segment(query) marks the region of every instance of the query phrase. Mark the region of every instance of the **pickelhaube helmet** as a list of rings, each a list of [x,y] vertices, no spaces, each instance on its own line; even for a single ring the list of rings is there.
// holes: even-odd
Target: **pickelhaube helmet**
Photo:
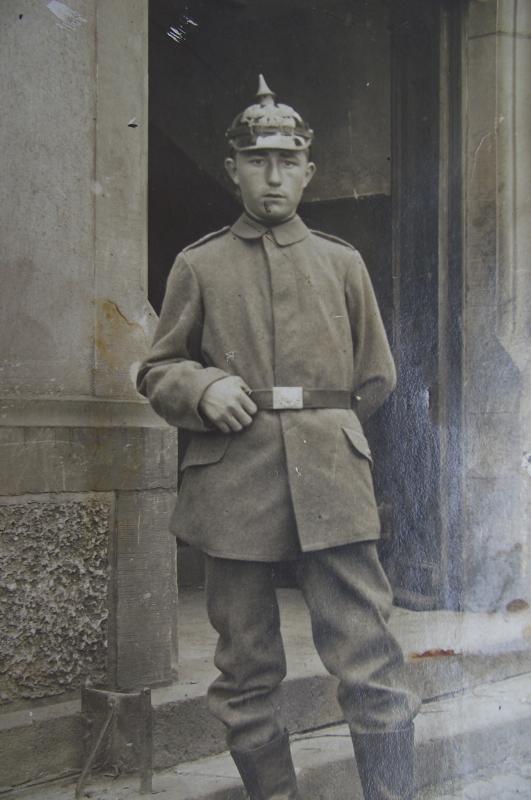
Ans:
[[[257,102],[249,106],[235,118],[231,126],[226,132],[226,136],[231,147],[238,152],[266,149],[305,150],[310,147],[313,136],[313,132],[302,118],[291,106],[275,103],[275,95],[267,85],[263,75],[259,75],[259,83],[257,95]]]

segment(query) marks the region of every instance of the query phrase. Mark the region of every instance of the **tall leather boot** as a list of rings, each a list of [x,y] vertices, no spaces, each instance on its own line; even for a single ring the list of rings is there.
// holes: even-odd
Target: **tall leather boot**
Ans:
[[[415,795],[414,772],[414,724],[386,733],[352,734],[355,755],[365,800],[413,800]]]
[[[231,750],[231,754],[240,774],[244,785],[252,800],[300,800],[297,788],[297,782],[289,745],[289,736],[286,732],[273,740],[257,748],[250,750]]]

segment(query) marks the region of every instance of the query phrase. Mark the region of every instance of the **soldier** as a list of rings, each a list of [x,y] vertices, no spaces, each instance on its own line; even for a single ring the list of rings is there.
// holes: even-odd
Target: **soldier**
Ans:
[[[230,152],[224,166],[240,194],[244,212],[232,226],[208,235],[179,254],[171,271],[153,347],[138,374],[138,387],[162,418],[193,433],[182,464],[183,480],[171,526],[175,534],[205,552],[207,611],[219,638],[214,660],[220,674],[207,693],[211,712],[226,725],[228,746],[252,800],[294,800],[299,797],[287,733],[281,721],[278,688],[287,671],[271,569],[274,562],[294,560],[299,585],[310,612],[315,644],[325,667],[339,679],[338,698],[350,730],[366,800],[410,800],[413,796],[413,722],[419,701],[403,685],[401,649],[386,627],[393,598],[375,549],[380,530],[371,477],[372,457],[361,424],[386,398],[395,384],[394,365],[368,274],[359,253],[346,242],[307,228],[296,212],[304,190],[316,170],[309,156],[313,133],[295,110],[277,102],[261,75],[256,103],[237,116],[227,134]]]

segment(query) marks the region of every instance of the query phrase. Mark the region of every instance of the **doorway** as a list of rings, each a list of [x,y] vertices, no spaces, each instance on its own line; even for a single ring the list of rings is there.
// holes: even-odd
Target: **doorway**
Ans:
[[[207,233],[235,221],[240,207],[222,167],[226,151],[224,133],[235,115],[253,100],[260,71],[280,99],[295,107],[317,132],[311,154],[319,167],[299,212],[308,225],[340,237],[358,247],[369,269],[386,327],[404,376],[393,399],[370,420],[367,431],[376,460],[375,483],[384,521],[381,553],[399,603],[415,609],[440,606],[445,577],[441,569],[444,531],[440,523],[440,447],[433,407],[439,367],[438,306],[439,269],[438,262],[439,210],[438,188],[439,137],[439,42],[440,14],[436,4],[401,2],[391,4],[384,0],[248,0],[158,0],[150,5],[149,275],[149,295],[158,312],[167,275],[178,250]],[[180,547],[180,585],[200,578],[202,560],[188,548]],[[403,231],[413,231],[416,212],[422,220],[416,239],[404,241]],[[418,287],[422,287],[422,314],[418,310]]]

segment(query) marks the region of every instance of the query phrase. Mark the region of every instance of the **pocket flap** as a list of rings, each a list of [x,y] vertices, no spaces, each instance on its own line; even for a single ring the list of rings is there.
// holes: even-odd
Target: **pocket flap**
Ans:
[[[352,428],[342,426],[342,429],[353,447],[358,454],[364,457],[373,465],[373,460],[371,451],[367,440],[362,432]]]
[[[228,434],[216,433],[208,433],[204,434],[199,434],[193,437],[187,449],[183,460],[179,469],[183,470],[191,466],[196,466],[212,464],[221,460],[224,455],[229,443],[230,436]]]

